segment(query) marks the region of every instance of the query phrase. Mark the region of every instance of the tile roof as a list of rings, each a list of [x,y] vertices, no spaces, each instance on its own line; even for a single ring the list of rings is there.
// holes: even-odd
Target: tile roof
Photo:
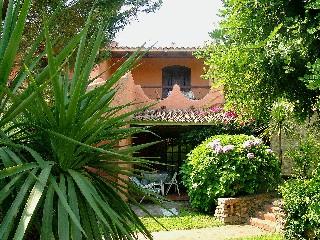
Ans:
[[[144,58],[194,58],[193,53],[194,52],[200,49],[200,46],[199,48],[195,47],[180,47],[173,46],[171,47],[142,47],[141,50],[147,52],[144,56]],[[123,57],[127,56],[141,48],[137,47],[121,46],[111,46],[110,49],[112,57]]]
[[[148,122],[165,122],[188,123],[217,123],[215,122],[228,123],[233,122],[237,120],[237,115],[233,112],[225,112],[221,110],[223,109],[217,108],[212,109],[155,109],[149,109],[135,114],[134,119],[135,121]]]
[[[172,46],[170,47],[153,47],[147,48],[149,47],[144,47],[141,49],[146,50],[157,52],[170,51],[186,51],[191,52],[196,51],[200,49],[200,47],[184,47],[180,46],[174,47],[176,46]],[[111,51],[128,51],[132,52],[138,50],[139,48],[139,47],[121,46],[117,46],[115,47],[111,47]]]

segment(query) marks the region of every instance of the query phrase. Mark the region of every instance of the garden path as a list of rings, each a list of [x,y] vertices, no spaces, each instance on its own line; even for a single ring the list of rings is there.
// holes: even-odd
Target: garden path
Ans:
[[[211,228],[198,229],[186,230],[161,231],[152,233],[154,240],[223,240],[235,238],[263,235],[267,234],[267,232],[255,227],[248,225],[228,225],[224,226]],[[138,240],[144,240],[147,239],[140,235]]]

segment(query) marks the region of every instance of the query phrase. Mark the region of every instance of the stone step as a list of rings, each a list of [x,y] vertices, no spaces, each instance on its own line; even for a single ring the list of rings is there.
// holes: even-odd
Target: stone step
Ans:
[[[250,225],[255,226],[266,231],[271,232],[276,232],[276,223],[269,220],[265,220],[257,218],[250,218]]]
[[[268,220],[275,223],[277,219],[276,218],[275,214],[273,213],[267,213],[263,214],[263,216],[264,220]]]
[[[268,204],[264,206],[266,207],[263,209],[267,212],[274,213],[274,212],[278,212],[282,209],[279,207],[275,206],[272,204]]]
[[[274,213],[268,212],[258,212],[257,217],[258,218],[265,220],[268,220],[272,222],[276,222],[276,217]]]

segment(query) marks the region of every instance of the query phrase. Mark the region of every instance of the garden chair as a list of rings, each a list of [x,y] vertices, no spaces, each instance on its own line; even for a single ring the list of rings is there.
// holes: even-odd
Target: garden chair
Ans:
[[[173,184],[175,186],[176,192],[177,190],[179,197],[180,195],[180,193],[178,185],[177,177],[177,173],[176,171],[173,175],[173,176],[169,182],[164,182],[164,185],[169,185],[168,190],[167,188],[166,195],[167,195]]]
[[[145,194],[139,202],[140,204],[143,201],[148,194],[147,190],[148,191],[152,192],[150,193],[155,193],[160,194],[161,189],[157,187],[155,183],[144,184],[136,177],[129,177],[129,180],[139,188],[147,191],[143,191]]]

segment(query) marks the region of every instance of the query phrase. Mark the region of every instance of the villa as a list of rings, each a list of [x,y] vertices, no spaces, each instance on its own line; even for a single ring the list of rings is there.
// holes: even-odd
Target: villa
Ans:
[[[178,172],[181,165],[186,158],[186,154],[191,150],[191,147],[181,141],[180,135],[185,132],[197,126],[206,125],[210,124],[210,114],[201,114],[204,110],[214,106],[219,108],[224,102],[222,89],[211,88],[211,81],[202,79],[202,75],[204,71],[203,61],[194,57],[193,54],[198,49],[183,47],[171,47],[159,48],[153,47],[145,54],[137,66],[121,79],[119,85],[120,89],[117,94],[113,102],[114,105],[133,103],[126,111],[133,110],[144,106],[151,105],[148,109],[140,112],[135,115],[132,126],[151,126],[152,134],[144,133],[127,140],[123,141],[122,145],[147,143],[153,141],[159,141],[159,135],[161,142],[151,147],[144,149],[139,155],[162,162],[171,166],[155,165],[155,170],[173,173]],[[104,83],[124,61],[131,54],[137,50],[137,48],[125,47],[113,47],[111,50],[111,58],[103,62],[96,66],[91,75],[92,78],[99,76],[89,87],[94,87]]]

